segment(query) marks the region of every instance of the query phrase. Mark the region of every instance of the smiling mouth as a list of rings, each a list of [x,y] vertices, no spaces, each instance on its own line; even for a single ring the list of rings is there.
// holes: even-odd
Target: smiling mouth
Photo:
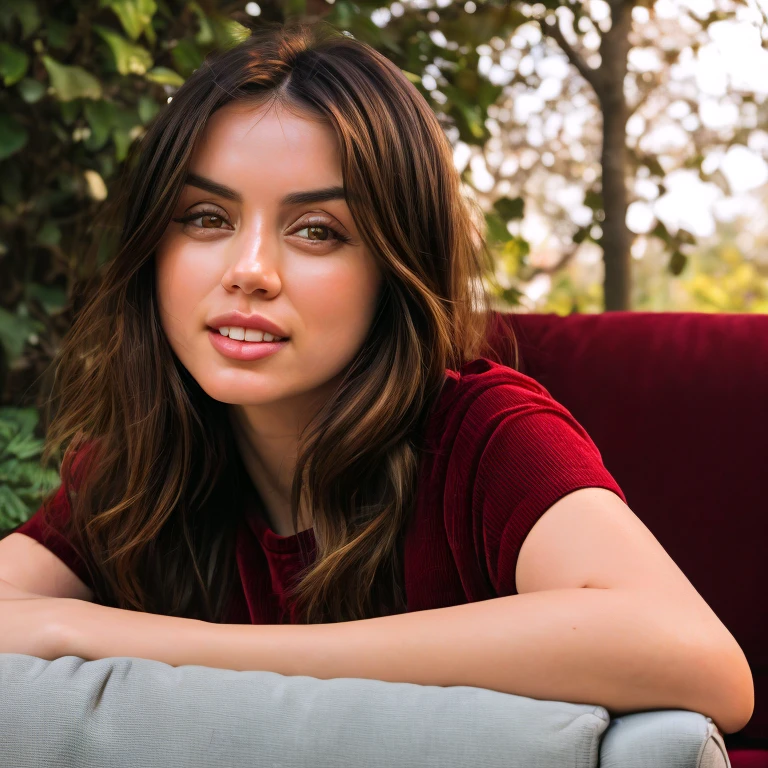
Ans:
[[[272,343],[281,342],[285,341],[290,340],[290,337],[275,337],[270,341],[264,341],[263,339],[260,341],[256,340],[240,339],[235,339],[227,335],[221,334],[218,328],[207,326],[207,329],[214,332],[218,334],[223,338],[229,339],[233,341],[239,341],[245,343]]]

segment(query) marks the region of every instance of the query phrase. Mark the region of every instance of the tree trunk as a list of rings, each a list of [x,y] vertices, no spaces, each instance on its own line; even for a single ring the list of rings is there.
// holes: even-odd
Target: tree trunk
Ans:
[[[600,86],[597,90],[603,117],[603,143],[601,155],[602,173],[602,195],[604,216],[602,241],[604,266],[604,311],[630,310],[632,236],[626,224],[627,202],[626,174],[628,157],[626,145],[626,126],[628,111],[624,89],[624,82],[627,71],[632,4],[623,0],[611,0],[612,28],[602,35],[600,50],[601,60],[599,75]]]

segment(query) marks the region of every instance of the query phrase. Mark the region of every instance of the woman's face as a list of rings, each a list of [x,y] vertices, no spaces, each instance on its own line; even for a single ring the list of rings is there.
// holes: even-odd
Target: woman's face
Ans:
[[[283,197],[343,185],[336,135],[328,125],[301,118],[286,110],[231,103],[214,113],[191,160],[189,174],[230,188],[239,200],[189,183],[189,177],[172,218],[191,218],[185,223],[170,221],[156,252],[157,295],[163,328],[176,355],[206,393],[216,400],[239,405],[300,404],[309,396],[327,392],[359,350],[372,321],[381,280],[380,270],[362,242],[344,198],[305,202],[284,202]],[[250,315],[257,312],[280,327],[289,338],[277,351],[258,359],[245,360],[228,357],[213,345],[219,333],[208,330],[214,316],[234,310]],[[243,342],[252,349],[259,342]]]

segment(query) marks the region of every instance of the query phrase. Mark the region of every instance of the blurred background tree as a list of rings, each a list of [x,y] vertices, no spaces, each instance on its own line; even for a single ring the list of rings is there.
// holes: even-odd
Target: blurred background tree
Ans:
[[[110,233],[94,231],[94,217],[108,197],[129,147],[211,50],[236,44],[259,20],[321,19],[370,44],[397,64],[431,104],[450,140],[466,192],[482,203],[496,267],[487,284],[504,311],[599,312],[608,309],[763,312],[768,310],[768,245],[765,234],[768,137],[766,19],[759,0],[548,0],[544,3],[437,0],[383,3],[379,0],[265,0],[261,3],[205,0],[4,0],[0,7],[0,400],[0,478],[0,524],[26,519],[58,478],[37,464],[45,427],[37,416],[51,389],[49,363],[75,315],[85,283],[111,255]]]

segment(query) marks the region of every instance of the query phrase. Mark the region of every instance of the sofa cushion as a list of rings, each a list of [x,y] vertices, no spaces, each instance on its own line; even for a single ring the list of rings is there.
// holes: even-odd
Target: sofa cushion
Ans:
[[[122,657],[88,661],[70,655],[51,661],[20,654],[0,654],[0,767],[5,768],[72,767],[89,768],[196,766],[264,766],[270,768],[393,768],[418,765],[445,768],[535,766],[542,768],[596,768],[601,737],[610,723],[607,709],[597,706],[540,700],[467,686],[440,687],[352,678],[321,679],[262,671],[231,671],[191,665],[176,667],[152,660]]]
[[[685,710],[656,710],[628,714],[613,718],[602,739],[600,751],[600,768],[706,768],[729,768],[730,763],[722,735],[711,719],[701,714]]]

